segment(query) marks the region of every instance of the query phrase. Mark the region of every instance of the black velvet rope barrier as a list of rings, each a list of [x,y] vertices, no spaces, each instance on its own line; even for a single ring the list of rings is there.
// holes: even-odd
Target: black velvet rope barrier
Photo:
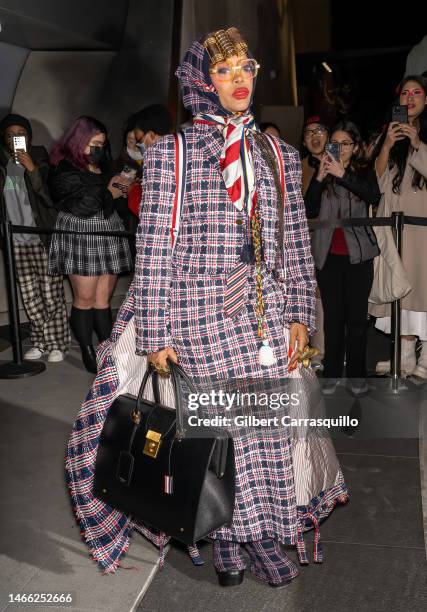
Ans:
[[[0,227],[5,261],[6,285],[8,296],[10,324],[12,331],[13,362],[0,364],[0,378],[18,378],[35,375],[43,371],[46,366],[41,362],[31,362],[23,360],[19,316],[16,271],[13,247],[13,234],[20,233],[44,235],[59,234],[106,236],[135,240],[135,233],[127,231],[104,231],[82,232],[52,228],[15,225],[5,221],[3,217],[0,221]],[[332,229],[340,227],[374,227],[387,226],[392,227],[396,230],[395,235],[396,246],[400,255],[401,247],[402,231],[405,225],[427,226],[427,217],[406,216],[401,212],[396,212],[390,217],[366,217],[349,219],[319,220],[309,220],[308,225],[311,230],[328,228]],[[393,330],[391,343],[392,377],[392,393],[399,392],[400,362],[400,301],[398,300],[392,303],[392,326]]]
[[[391,217],[385,217],[341,219],[337,219],[321,221],[316,219],[307,221],[310,230],[331,228],[332,229],[340,227],[358,227],[365,226],[376,227],[387,226],[394,227],[394,222]],[[97,236],[106,236],[121,237],[131,239],[135,239],[135,234],[128,231],[95,231],[93,232],[55,229],[55,228],[34,227],[17,225],[12,225],[12,233],[18,233],[41,234],[45,235],[54,234],[92,235]],[[409,216],[403,215],[403,225],[427,226],[427,217],[421,217]]]
[[[90,232],[86,231],[64,230],[52,228],[36,227],[17,225],[12,225],[12,232],[15,233],[40,234],[44,235],[57,234],[89,235],[120,237],[131,239],[135,239],[135,234],[131,232],[121,230],[113,231],[96,231]]]

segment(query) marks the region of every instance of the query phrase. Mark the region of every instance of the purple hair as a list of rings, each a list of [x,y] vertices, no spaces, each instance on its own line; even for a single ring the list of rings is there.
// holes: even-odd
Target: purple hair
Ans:
[[[94,135],[100,133],[107,135],[106,127],[100,122],[93,117],[85,116],[79,116],[72,124],[60,139],[53,147],[50,153],[50,160],[51,164],[56,166],[61,160],[65,159],[78,168],[86,171],[89,161],[88,156],[84,154],[84,150]]]

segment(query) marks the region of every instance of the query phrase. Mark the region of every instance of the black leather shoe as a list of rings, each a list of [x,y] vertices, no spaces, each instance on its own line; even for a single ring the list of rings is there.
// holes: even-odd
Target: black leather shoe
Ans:
[[[275,583],[271,582],[270,581],[269,586],[274,588],[277,589],[282,589],[286,587],[292,582],[293,578],[291,578],[289,579],[284,581],[280,583]]]
[[[235,586],[239,585],[243,582],[244,574],[244,569],[241,570],[235,569],[231,570],[223,571],[217,571],[219,585],[223,587]]]
[[[92,373],[97,374],[96,355],[95,348],[91,345],[86,346],[81,346],[82,358],[83,363],[87,371]]]

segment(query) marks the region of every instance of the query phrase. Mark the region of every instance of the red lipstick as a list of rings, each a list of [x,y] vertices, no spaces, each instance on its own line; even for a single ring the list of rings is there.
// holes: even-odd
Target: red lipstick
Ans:
[[[249,94],[249,90],[247,88],[243,87],[242,88],[238,88],[233,92],[232,96],[237,99],[243,99],[247,98]]]

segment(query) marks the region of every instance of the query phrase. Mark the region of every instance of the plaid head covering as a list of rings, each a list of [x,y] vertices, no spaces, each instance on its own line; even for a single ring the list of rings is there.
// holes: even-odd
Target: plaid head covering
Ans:
[[[194,116],[200,114],[223,115],[221,116],[231,115],[231,113],[223,108],[220,103],[218,94],[211,80],[209,70],[210,61],[208,55],[200,41],[195,41],[189,48],[176,72],[176,75],[180,82],[182,92],[183,104]]]
[[[223,177],[230,197],[238,210],[246,210],[248,214],[252,214],[256,193],[254,167],[249,145],[246,138],[248,131],[257,129],[249,107],[245,113],[236,115],[222,107],[218,94],[212,82],[209,71],[210,61],[209,56],[201,41],[195,41],[190,47],[176,73],[180,81],[184,106],[193,114],[195,123],[203,123],[217,126],[225,139],[220,161]]]

